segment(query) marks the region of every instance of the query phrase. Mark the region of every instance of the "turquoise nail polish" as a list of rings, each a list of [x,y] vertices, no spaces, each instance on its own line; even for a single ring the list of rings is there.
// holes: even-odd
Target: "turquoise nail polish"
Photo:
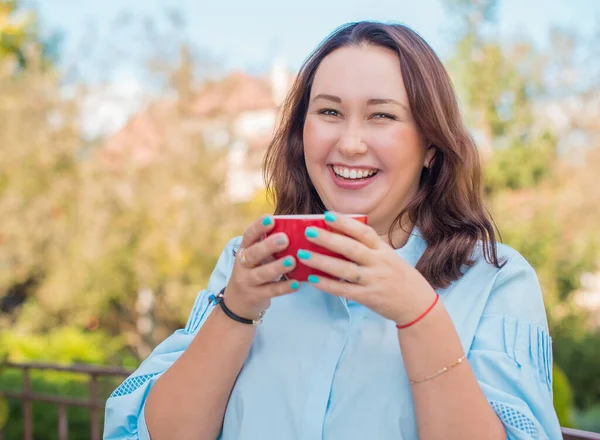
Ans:
[[[272,218],[269,216],[267,216],[263,218],[262,222],[263,226],[268,226],[272,224]]]
[[[313,227],[307,227],[305,230],[305,236],[309,238],[317,238],[319,234],[317,230]]]
[[[307,260],[311,258],[311,253],[305,250],[301,249],[299,249],[297,253],[298,258],[305,260]]]
[[[334,222],[336,219],[336,215],[328,211],[326,211],[324,215],[325,220],[329,222]]]
[[[311,275],[308,276],[308,281],[315,284],[319,282],[319,277],[311,274]]]
[[[294,261],[292,257],[290,255],[283,260],[283,266],[286,267],[291,267],[294,263]]]
[[[301,286],[300,285],[298,281],[292,281],[291,284],[291,288],[293,289],[297,289]]]

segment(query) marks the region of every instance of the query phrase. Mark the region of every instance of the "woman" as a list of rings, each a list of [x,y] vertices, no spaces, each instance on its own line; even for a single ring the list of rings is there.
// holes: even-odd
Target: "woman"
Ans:
[[[298,257],[273,261],[272,254],[288,247],[288,237],[276,234],[260,239],[275,226],[270,215],[256,221],[225,247],[205,290],[198,295],[186,327],[165,340],[107,401],[105,439],[406,439],[558,439],[562,437],[552,402],[551,379],[552,355],[541,291],[534,269],[515,250],[495,242],[494,228],[481,200],[479,154],[460,117],[449,76],[432,50],[416,33],[401,25],[362,22],[342,26],[326,39],[305,62],[283,108],[283,119],[264,159],[267,183],[276,201],[276,214],[324,213],[332,227],[345,235],[312,228],[305,231],[310,240],[347,257],[348,261],[300,251]],[[300,263],[330,274],[332,278],[314,277],[302,284],[282,276]],[[368,227],[339,213],[368,213]]]

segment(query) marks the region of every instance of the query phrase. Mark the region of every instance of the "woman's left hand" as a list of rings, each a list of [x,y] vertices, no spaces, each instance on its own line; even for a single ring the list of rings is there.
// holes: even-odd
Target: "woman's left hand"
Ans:
[[[365,306],[384,317],[401,325],[411,321],[421,314],[434,300],[435,292],[431,286],[419,272],[405,261],[386,243],[378,235],[371,227],[346,216],[332,213],[325,217],[335,219],[327,222],[330,227],[339,233],[331,232],[320,228],[310,227],[306,235],[308,240],[331,251],[342,255],[350,261],[313,252],[308,253],[298,252],[299,263],[321,271],[331,275],[334,279],[312,276],[309,282],[319,289],[333,295],[353,300]]]

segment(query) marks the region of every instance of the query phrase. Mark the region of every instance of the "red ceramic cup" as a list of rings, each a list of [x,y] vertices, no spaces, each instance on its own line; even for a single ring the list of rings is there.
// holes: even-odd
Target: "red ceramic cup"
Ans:
[[[289,255],[294,257],[297,263],[295,269],[287,274],[288,279],[294,279],[300,281],[307,281],[308,276],[312,274],[320,276],[330,277],[332,276],[304,265],[297,257],[297,250],[303,249],[347,260],[346,258],[327,249],[309,242],[305,236],[305,230],[308,226],[312,226],[335,232],[324,219],[324,215],[277,215],[273,216],[275,223],[274,227],[269,234],[282,232],[288,235],[290,243],[285,250],[274,255],[278,259]],[[362,223],[367,224],[367,216],[360,214],[341,214],[354,218]]]

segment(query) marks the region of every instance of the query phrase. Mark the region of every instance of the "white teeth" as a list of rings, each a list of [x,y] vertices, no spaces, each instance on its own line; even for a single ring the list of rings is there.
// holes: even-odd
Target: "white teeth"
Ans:
[[[346,179],[360,179],[369,177],[375,174],[378,171],[373,169],[369,170],[365,169],[366,170],[361,170],[351,169],[334,166],[333,169],[335,174]]]

